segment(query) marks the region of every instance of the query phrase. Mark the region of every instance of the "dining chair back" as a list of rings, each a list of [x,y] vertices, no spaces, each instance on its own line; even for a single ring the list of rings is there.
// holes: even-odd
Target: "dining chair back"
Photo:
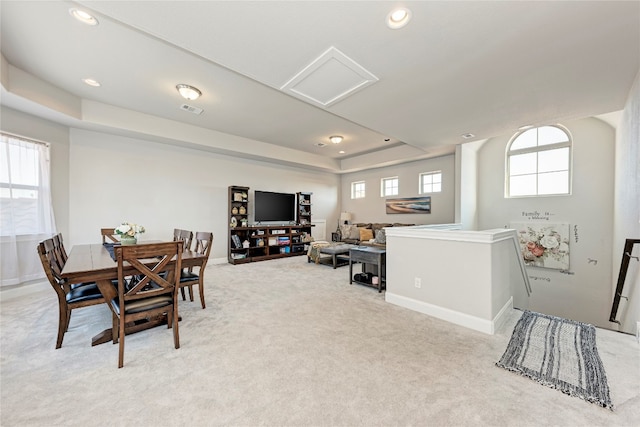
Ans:
[[[81,283],[73,284],[61,278],[61,273],[62,269],[57,259],[54,239],[50,238],[43,241],[39,242],[37,249],[43,268],[48,279],[57,296],[58,301],[59,315],[58,334],[55,348],[57,349],[61,347],[65,333],[68,329],[72,310],[83,307],[104,303],[105,301],[98,287],[95,283]]]
[[[115,246],[114,250],[118,267],[118,294],[110,302],[113,317],[113,339],[114,343],[119,341],[119,349],[118,368],[123,366],[125,334],[125,325],[138,321],[166,315],[168,328],[173,328],[174,344],[177,350],[180,346],[179,341],[177,291],[176,283],[180,276],[183,248],[183,241],[142,244],[128,246]]]
[[[115,228],[101,228],[102,243],[104,244],[109,242],[110,243],[120,243],[120,238],[119,240],[118,236],[115,231]]]
[[[176,241],[183,241],[184,243],[184,250],[191,250],[191,246],[193,238],[193,234],[192,232],[188,230],[179,229],[175,228],[174,231],[173,240]]]
[[[182,272],[180,279],[180,287],[184,297],[184,287],[188,288],[189,291],[190,301],[194,301],[193,294],[193,286],[198,285],[202,309],[206,308],[204,294],[204,273],[213,243],[213,233],[209,232],[196,232],[195,237],[195,252],[204,256],[200,265],[196,266],[198,270],[197,274],[192,271],[194,267],[190,267],[185,271]]]
[[[59,258],[63,265],[65,264],[68,258],[68,255],[64,246],[62,234],[58,233],[52,237],[56,254]]]

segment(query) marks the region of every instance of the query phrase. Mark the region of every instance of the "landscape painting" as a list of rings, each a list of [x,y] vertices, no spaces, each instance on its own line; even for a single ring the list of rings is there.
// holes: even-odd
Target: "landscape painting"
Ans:
[[[570,228],[569,224],[558,224],[522,222],[513,222],[509,225],[517,231],[521,252],[525,265],[529,266],[563,270],[568,270],[569,266],[569,232]]]
[[[431,214],[431,196],[425,197],[386,199],[386,214]]]

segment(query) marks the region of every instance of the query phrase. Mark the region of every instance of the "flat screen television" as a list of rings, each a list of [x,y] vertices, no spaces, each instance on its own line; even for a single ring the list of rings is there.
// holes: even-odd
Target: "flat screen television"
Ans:
[[[295,221],[295,194],[273,192],[259,191],[254,191],[254,220],[257,222],[280,222],[285,223]]]

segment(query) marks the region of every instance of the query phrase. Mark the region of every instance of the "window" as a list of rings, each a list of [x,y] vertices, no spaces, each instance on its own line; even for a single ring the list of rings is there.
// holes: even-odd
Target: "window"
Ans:
[[[4,134],[0,134],[0,240],[2,256],[0,260],[0,285],[12,285],[43,277],[43,271],[34,248],[39,241],[55,233],[55,228],[49,182],[49,145]]]
[[[570,194],[571,139],[567,131],[559,126],[543,126],[522,131],[516,134],[507,146],[506,161],[506,197],[520,197],[549,195]]]
[[[364,198],[365,196],[365,182],[363,181],[357,181],[359,182],[355,182],[351,183],[351,198],[353,199]]]
[[[398,195],[398,177],[390,177],[388,178],[383,178],[381,181],[381,197],[391,196]]]
[[[441,171],[433,171],[429,172],[421,173],[419,177],[419,194],[431,193],[438,192],[442,192],[442,175]]]

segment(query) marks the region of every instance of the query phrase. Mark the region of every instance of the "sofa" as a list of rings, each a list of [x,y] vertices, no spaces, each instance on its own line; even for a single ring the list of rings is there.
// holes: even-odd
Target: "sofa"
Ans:
[[[340,226],[340,241],[351,244],[362,245],[368,245],[380,247],[386,247],[386,237],[384,228],[392,227],[411,226],[416,224],[396,223],[355,223],[353,224]]]

